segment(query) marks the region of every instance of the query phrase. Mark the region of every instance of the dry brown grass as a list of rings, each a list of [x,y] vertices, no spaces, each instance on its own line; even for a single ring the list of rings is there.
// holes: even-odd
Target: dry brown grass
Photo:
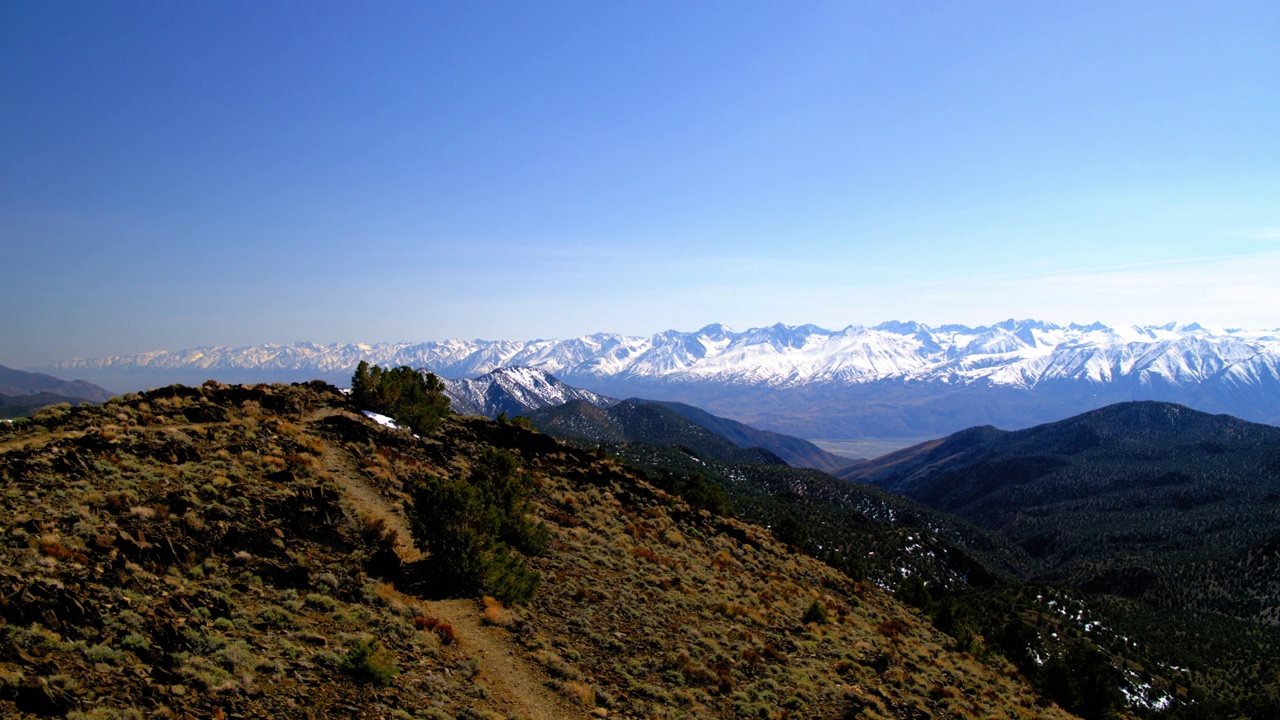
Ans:
[[[484,607],[483,614],[484,622],[489,625],[505,627],[510,625],[513,620],[501,602],[490,596],[483,596],[482,603]]]
[[[589,685],[581,682],[573,681],[566,681],[562,686],[566,695],[582,706],[588,708],[593,708],[596,704],[596,690]]]

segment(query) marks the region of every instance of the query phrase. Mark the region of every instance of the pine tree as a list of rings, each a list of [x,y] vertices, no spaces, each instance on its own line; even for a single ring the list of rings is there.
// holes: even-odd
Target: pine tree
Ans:
[[[438,428],[443,418],[450,414],[449,400],[444,391],[444,384],[434,374],[421,372],[405,366],[385,371],[379,366],[370,366],[362,360],[358,365],[352,379],[351,401],[357,408],[385,414],[419,435],[429,434]]]

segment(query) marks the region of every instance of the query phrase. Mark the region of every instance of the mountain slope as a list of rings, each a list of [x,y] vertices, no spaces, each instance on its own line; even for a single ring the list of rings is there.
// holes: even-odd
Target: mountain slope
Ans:
[[[821,473],[784,466],[743,463],[694,453],[673,434],[650,434],[648,439],[666,444],[618,441],[619,434],[577,431],[565,437],[589,436],[586,447],[600,447],[644,469],[656,484],[680,489],[680,477],[700,476],[729,494],[727,500],[741,519],[773,528],[776,535],[852,575],[891,588],[925,609],[935,624],[958,639],[981,635],[1055,697],[1092,717],[1109,717],[1107,691],[1120,687],[1132,708],[1160,709],[1167,717],[1254,716],[1280,698],[1263,670],[1280,657],[1280,631],[1253,618],[1232,618],[1194,603],[1195,591],[1212,588],[1215,602],[1255,603],[1274,582],[1275,568],[1265,549],[1254,554],[1251,572],[1218,573],[1213,577],[1182,575],[1182,595],[1151,595],[1135,600],[1119,595],[1154,575],[1146,566],[1178,569],[1177,558],[1159,554],[1168,548],[1129,548],[1128,564],[1094,575],[1061,576],[1046,572],[1043,559],[1003,537],[871,486],[838,480]],[[1154,426],[1145,433],[1134,433],[1134,416],[1097,424],[1101,435],[1129,434],[1133,449],[1155,451],[1166,432]],[[1007,434],[987,427],[959,435],[945,452],[920,461],[925,465]],[[564,406],[549,410],[598,431],[603,422],[584,420],[584,415],[599,409]],[[1057,439],[1051,448],[1057,452],[1073,452],[1083,441],[1078,431]],[[693,483],[681,490],[704,498],[707,508],[723,504]],[[896,456],[903,461],[923,455],[943,443],[936,442]],[[1226,517],[1202,516],[1200,522],[1231,525],[1230,507]],[[1239,582],[1249,576],[1263,593],[1249,594]],[[1194,438],[1201,432],[1188,426],[1173,435]],[[1145,524],[1146,537],[1158,537],[1159,525]],[[1049,588],[1035,577],[1057,577]],[[1097,561],[1085,568],[1107,568]],[[1192,544],[1203,539],[1191,533]]]
[[[1111,328],[1099,324],[1062,326],[1027,319],[976,327],[893,322],[833,331],[811,325],[758,327],[738,333],[714,324],[693,332],[670,331],[640,337],[603,333],[562,340],[510,341],[450,341],[419,343],[215,347],[132,356],[72,360],[56,365],[58,369],[134,385],[209,377],[239,380],[249,373],[265,379],[322,377],[341,383],[361,359],[385,366],[408,365],[451,378],[476,376],[507,365],[538,368],[573,384],[615,397],[636,396],[692,403],[711,412],[779,432],[808,437],[925,437],[986,423],[1017,429],[1121,401],[1156,400],[1179,402],[1208,412],[1224,412],[1255,421],[1280,424],[1280,331],[1216,330],[1193,324]]]
[[[1271,717],[1280,705],[1280,689],[1261,668],[1275,667],[1280,652],[1280,429],[1157,401],[1116,404],[1066,420],[1015,432],[978,427],[881,457],[842,471],[842,477],[900,492],[934,508],[956,514],[1017,544],[1033,562],[1023,577],[1050,581],[1070,600],[1056,600],[1055,611],[1086,619],[1087,636],[1102,627],[1122,638],[1140,638],[1145,668],[1164,667],[1167,679],[1189,670],[1198,689],[1188,695],[1198,708],[1168,709],[1176,717]]]
[[[699,718],[1068,717],[1031,693],[1008,667],[989,667],[949,648],[951,643],[886,594],[789,550],[760,528],[698,511],[618,466],[513,424],[470,418],[447,418],[439,433],[422,439],[372,423],[328,385],[227,387],[212,382],[200,388],[174,387],[118,398],[99,408],[54,409],[12,427],[0,427],[0,476],[11,491],[0,498],[7,542],[0,550],[0,632],[7,650],[0,659],[0,715],[20,718],[80,713],[85,716],[330,717],[528,718],[622,717]],[[547,555],[525,559],[546,581],[526,607],[434,598],[436,579],[416,571],[421,553],[411,532],[414,488],[435,478],[470,478],[494,452],[509,453],[535,485],[534,512],[551,536]]]
[[[741,447],[761,447],[775,454],[794,467],[811,468],[831,473],[854,464],[856,460],[828,452],[803,439],[765,430],[759,430],[743,423],[716,416],[693,406],[677,402],[657,402],[663,406]]]
[[[734,463],[754,463],[784,465],[786,461],[760,447],[745,448],[661,405],[635,400],[628,400],[603,408],[578,400],[558,406],[540,409],[526,414],[533,426],[543,432],[561,439],[584,440],[594,443],[635,443],[686,448],[698,456]]]
[[[837,566],[850,565],[831,553],[848,556],[878,582],[891,586],[907,566],[942,586],[969,575],[975,583],[989,583],[998,575],[1025,572],[1030,562],[1023,551],[964,522],[933,511],[913,501],[860,484],[847,483],[814,469],[794,467],[762,447],[743,448],[681,415],[665,404],[630,399],[604,409],[579,401],[538,410],[526,416],[536,429],[584,449],[605,449],[648,473],[653,481],[698,475],[728,492],[732,503],[752,522],[777,528],[783,516],[804,517],[802,531],[787,541],[811,549]],[[865,536],[853,540],[848,532],[862,527]],[[982,561],[966,556],[967,548],[973,548]],[[867,551],[877,556],[873,562],[867,562]]]

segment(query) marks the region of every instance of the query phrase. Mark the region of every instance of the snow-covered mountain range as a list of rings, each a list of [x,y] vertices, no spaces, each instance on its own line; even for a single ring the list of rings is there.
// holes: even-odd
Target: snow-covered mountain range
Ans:
[[[462,340],[417,343],[265,345],[239,348],[217,347],[68,361],[53,367],[65,376],[87,377],[111,386],[111,377],[198,375],[234,379],[254,373],[272,379],[318,377],[341,382],[360,359],[386,366],[406,365],[428,369],[446,378],[475,377],[501,367],[520,366],[542,369],[574,385],[617,397],[640,396],[688,402],[732,418],[803,437],[924,436],[987,422],[1011,429],[1065,417],[1112,402],[1139,399],[1167,400],[1263,422],[1280,422],[1280,330],[1213,329],[1195,324],[1116,327],[1011,320],[988,326],[928,326],[912,322],[888,322],[873,327],[853,326],[833,331],[810,325],[779,325],[736,332],[715,324],[693,332],[666,331],[648,337],[603,333],[561,340],[504,341]]]

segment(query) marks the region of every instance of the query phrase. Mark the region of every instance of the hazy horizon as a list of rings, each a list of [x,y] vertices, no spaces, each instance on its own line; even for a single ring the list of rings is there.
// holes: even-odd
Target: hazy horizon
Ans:
[[[984,325],[1010,318],[1117,325],[1178,322],[1256,329],[1280,328],[1280,86],[1279,6],[1266,2],[944,6],[885,3],[412,4],[71,4],[8,3],[0,12],[0,103],[0,260],[9,271],[8,311],[0,315],[0,365],[36,368],[60,360],[209,346],[571,337],[600,332],[644,335],[720,322],[738,329],[784,323],[840,328],[893,320]]]

